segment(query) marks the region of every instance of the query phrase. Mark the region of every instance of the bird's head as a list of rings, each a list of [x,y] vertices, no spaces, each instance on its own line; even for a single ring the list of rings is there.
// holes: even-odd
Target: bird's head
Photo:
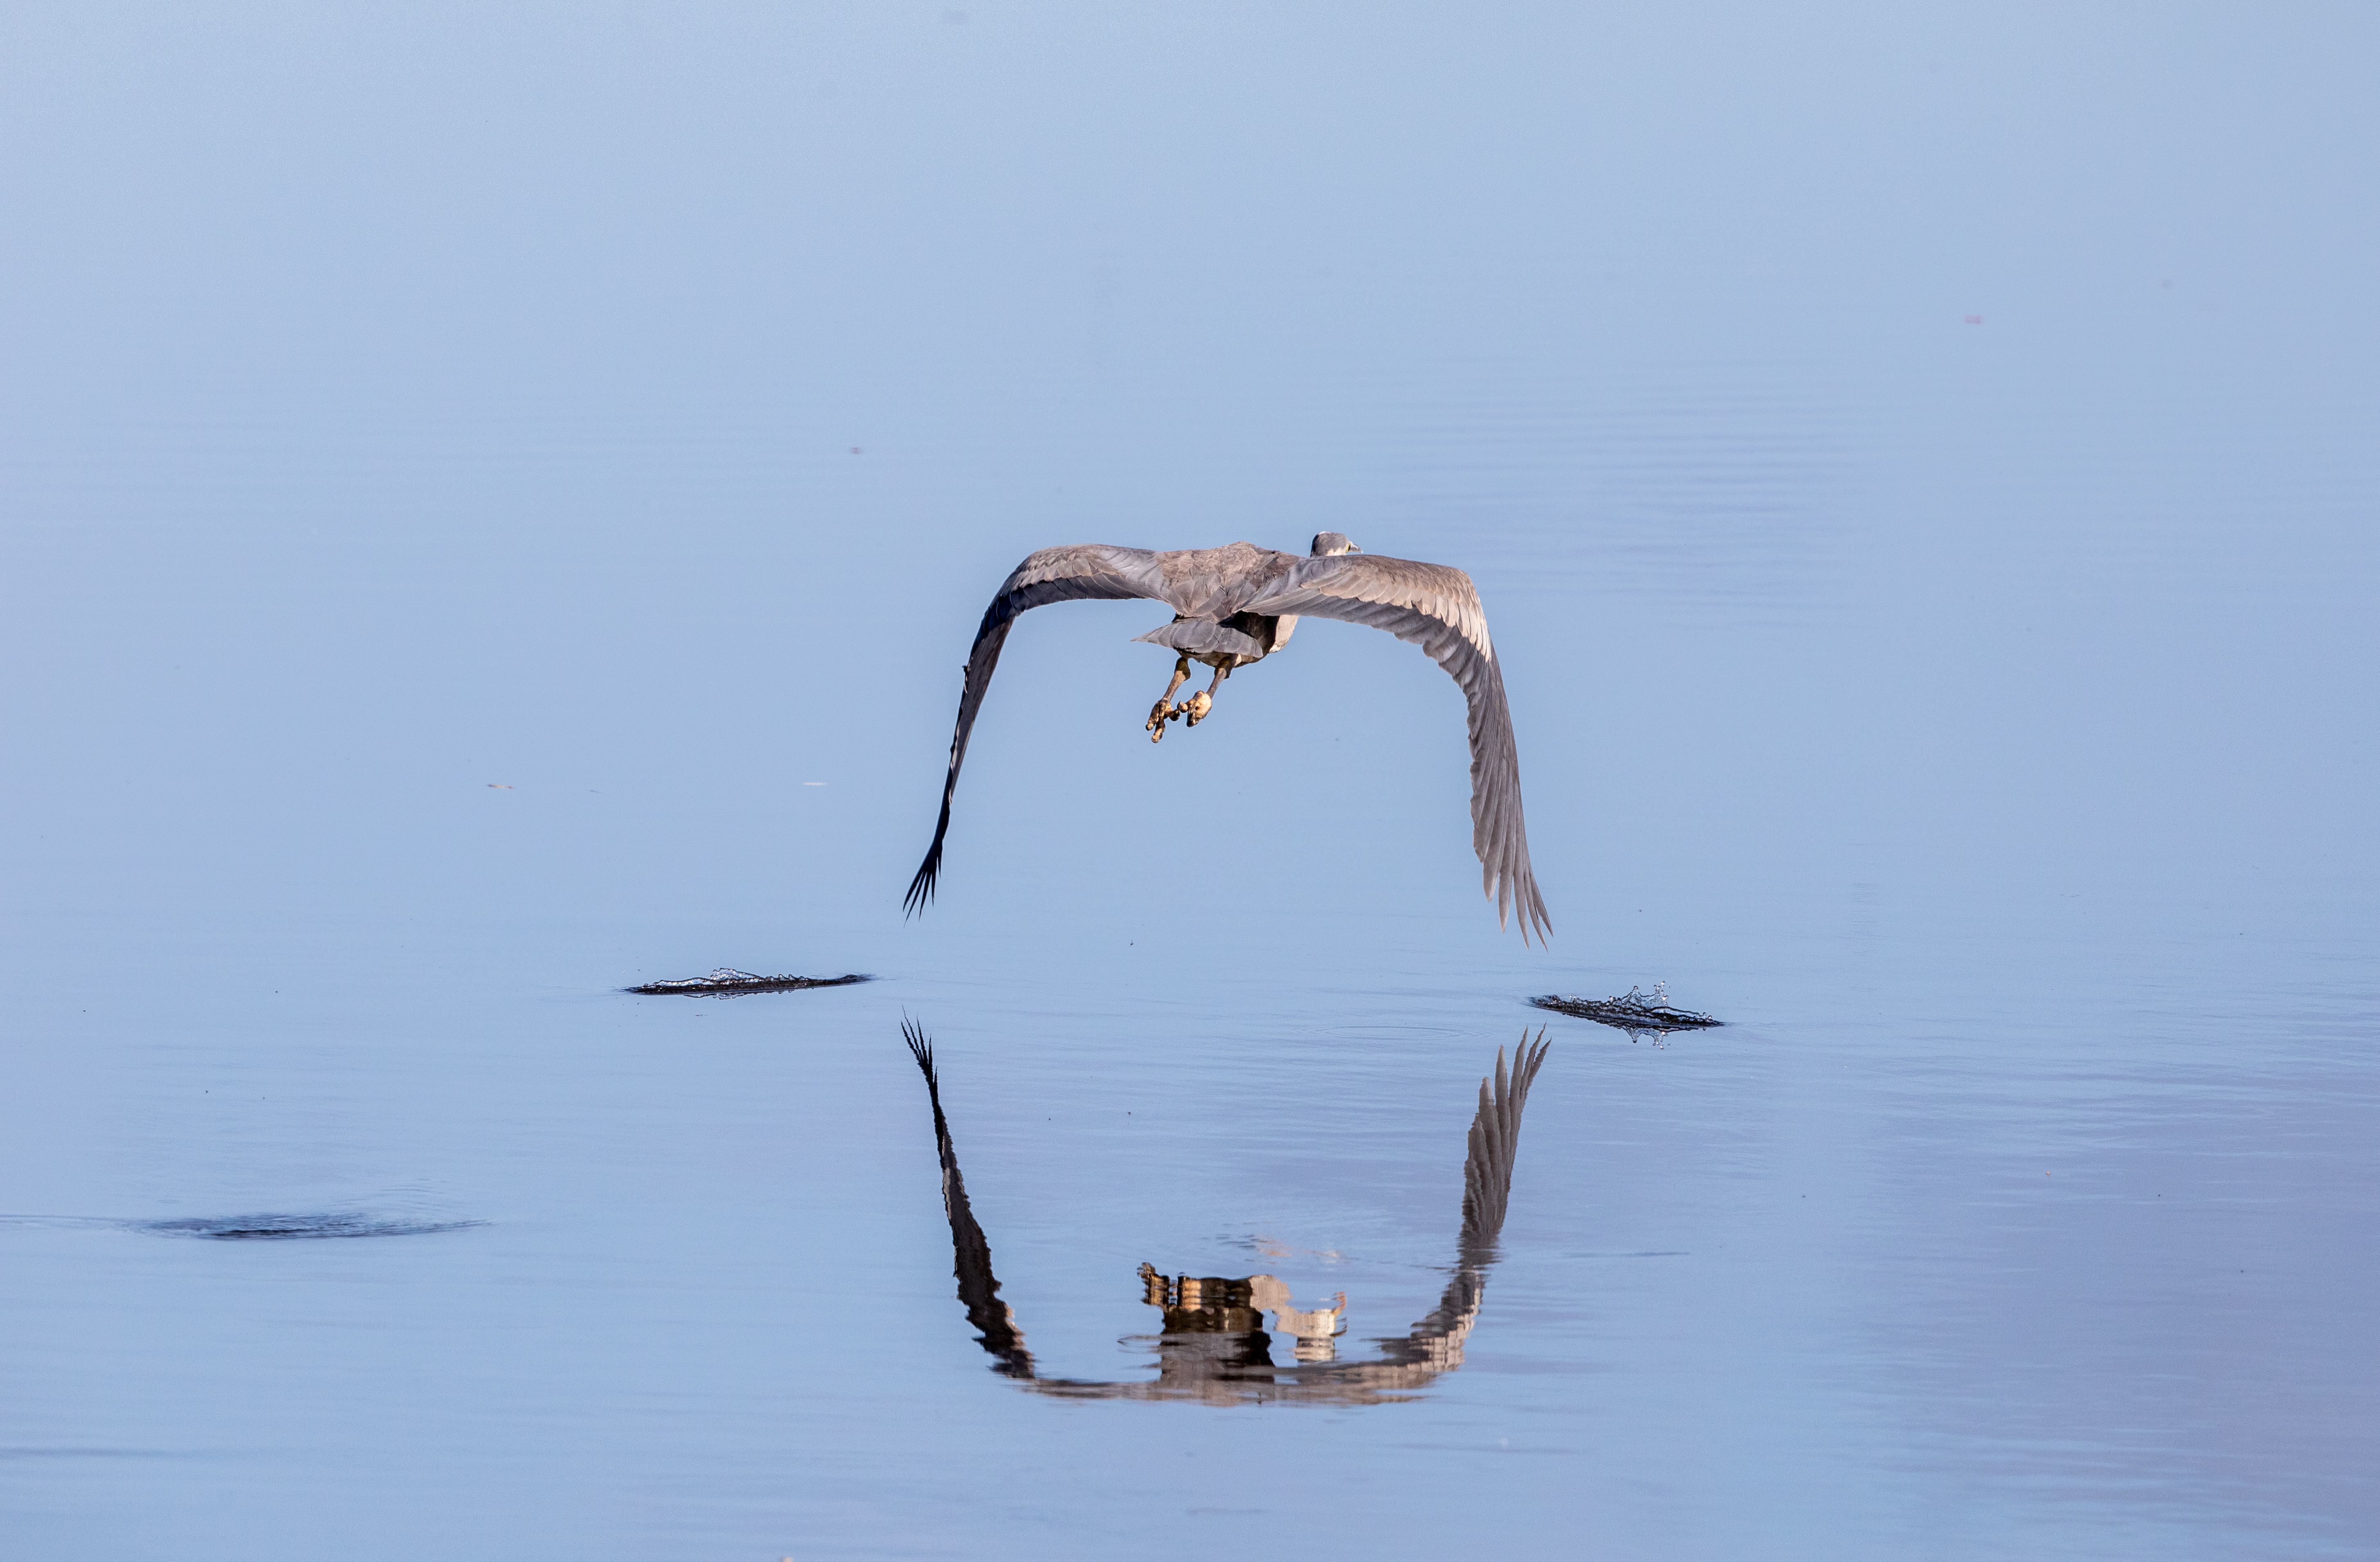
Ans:
[[[1343,534],[1333,531],[1317,533],[1312,541],[1311,557],[1324,557],[1363,551]]]

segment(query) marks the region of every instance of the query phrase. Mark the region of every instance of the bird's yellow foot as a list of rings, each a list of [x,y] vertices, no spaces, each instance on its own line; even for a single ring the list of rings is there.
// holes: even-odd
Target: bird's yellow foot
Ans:
[[[1202,691],[1194,696],[1179,708],[1187,716],[1187,724],[1194,727],[1201,721],[1211,710],[1213,701],[1209,693]]]
[[[1179,717],[1185,708],[1171,704],[1172,696],[1188,678],[1190,664],[1186,654],[1177,658],[1171,680],[1162,696],[1155,704],[1144,730],[1150,732],[1152,744],[1162,740],[1165,722]]]

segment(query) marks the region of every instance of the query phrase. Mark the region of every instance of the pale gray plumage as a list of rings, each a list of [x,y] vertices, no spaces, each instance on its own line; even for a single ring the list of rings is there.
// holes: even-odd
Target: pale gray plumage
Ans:
[[[1261,659],[1286,643],[1300,616],[1331,618],[1381,628],[1425,649],[1456,682],[1467,698],[1475,850],[1483,866],[1483,890],[1496,902],[1500,925],[1516,913],[1524,938],[1543,938],[1550,926],[1529,864],[1517,760],[1504,686],[1476,590],[1467,574],[1448,566],[1354,552],[1342,534],[1323,533],[1305,558],[1238,541],[1219,549],[1160,551],[1089,543],[1042,550],[1028,556],[1005,581],[984,615],[970,653],[935,835],[904,902],[913,914],[934,893],[956,784],[973,726],[1009,631],[1018,614],[1049,602],[1148,598],[1172,607],[1174,623],[1138,637],[1226,672]]]

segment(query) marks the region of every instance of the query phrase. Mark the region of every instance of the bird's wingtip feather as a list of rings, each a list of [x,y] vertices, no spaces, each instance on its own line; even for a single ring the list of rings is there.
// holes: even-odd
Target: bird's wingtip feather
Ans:
[[[929,854],[913,879],[904,900],[905,919],[918,914],[933,898],[939,875],[940,851],[938,847]]]
[[[904,1038],[914,1059],[922,1071],[930,1088],[937,1086],[932,1043],[920,1023],[905,1016],[901,1024]]]

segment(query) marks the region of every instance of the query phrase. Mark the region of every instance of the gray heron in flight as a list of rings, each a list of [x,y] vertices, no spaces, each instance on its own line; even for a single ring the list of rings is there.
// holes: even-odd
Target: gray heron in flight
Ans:
[[[1302,615],[1377,626],[1420,647],[1454,678],[1467,698],[1475,849],[1483,866],[1483,890],[1496,902],[1500,926],[1516,912],[1524,939],[1543,939],[1550,926],[1529,864],[1516,751],[1503,683],[1475,587],[1465,572],[1447,566],[1363,553],[1340,532],[1317,535],[1305,558],[1238,541],[1218,549],[1160,551],[1099,544],[1062,546],[1029,554],[1003,583],[981,621],[971,650],[933,842],[905,896],[905,910],[917,914],[935,893],[956,787],[970,735],[1005,641],[1018,615],[1031,608],[1065,600],[1150,599],[1173,608],[1173,622],[1135,638],[1176,651],[1172,678],[1145,724],[1154,743],[1176,719],[1194,728],[1210,713],[1220,684],[1232,672],[1281,648]],[[1208,689],[1174,703],[1194,660],[1215,669]]]

